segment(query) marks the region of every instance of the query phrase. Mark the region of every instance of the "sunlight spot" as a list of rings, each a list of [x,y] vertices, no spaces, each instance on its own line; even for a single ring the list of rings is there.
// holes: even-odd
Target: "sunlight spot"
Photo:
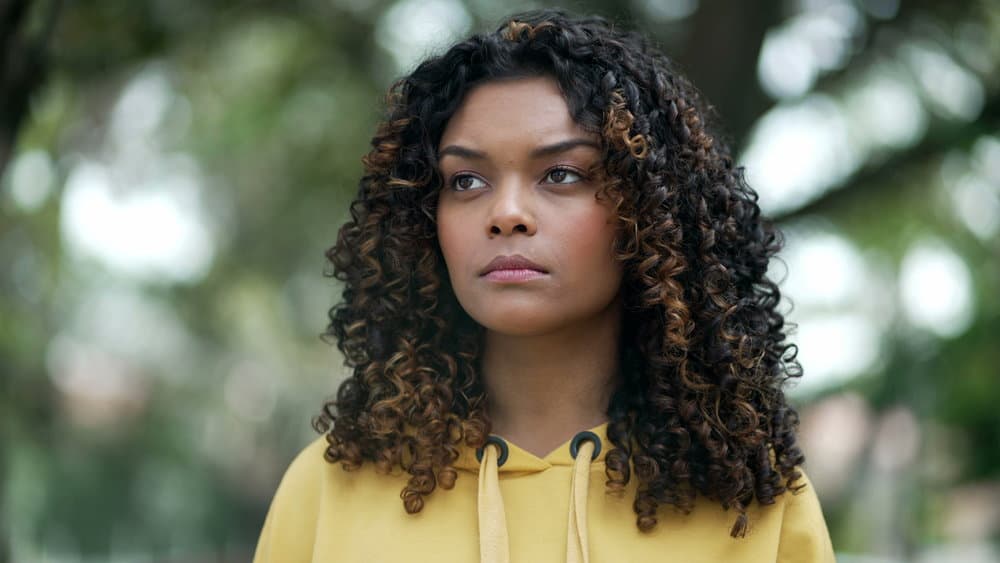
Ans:
[[[897,149],[905,148],[912,145],[922,138],[928,124],[927,114],[910,80],[889,64],[883,63],[866,73],[858,87],[847,94],[846,103],[858,131],[862,132],[872,145]]]
[[[816,6],[803,6],[803,12],[791,18],[781,25],[768,30],[761,46],[757,67],[759,81],[765,92],[775,99],[798,97],[811,90],[818,77],[831,70],[843,67],[851,53],[851,45],[855,36],[863,30],[864,20],[852,3],[828,1]]]
[[[930,239],[916,244],[907,252],[901,264],[899,278],[901,305],[906,316],[913,325],[924,328],[940,336],[947,337],[957,336],[966,330],[972,320],[973,312],[971,274],[963,259],[941,241]]]
[[[794,321],[799,326],[789,339],[799,346],[798,360],[803,370],[803,376],[791,390],[796,395],[840,385],[857,375],[873,369],[878,363],[881,346],[881,332],[876,325],[862,313],[845,313],[808,317]]]
[[[954,213],[971,232],[983,241],[989,241],[994,239],[1000,231],[1000,194],[983,178],[979,174],[969,173],[961,177],[954,185],[944,186],[945,190],[950,196]]]
[[[801,96],[811,88],[818,75],[818,66],[814,61],[805,38],[784,32],[780,30],[769,30],[765,36],[758,61],[758,79],[765,92],[773,98],[777,99]]]
[[[30,212],[39,209],[48,199],[52,193],[55,176],[54,166],[51,158],[45,150],[27,150],[16,157],[12,163],[8,172],[10,185],[10,196],[17,207],[24,211]]]
[[[149,184],[124,191],[116,185],[109,169],[101,163],[84,161],[73,168],[66,183],[62,206],[61,231],[70,251],[79,256],[92,257],[114,270],[149,281],[190,282],[199,280],[207,273],[214,256],[214,244],[205,223],[198,199],[199,186],[196,179],[180,169],[152,180]]]
[[[797,305],[808,307],[836,307],[853,301],[864,289],[866,285],[864,260],[845,237],[830,233],[817,233],[807,236],[790,239],[781,255],[788,263],[788,276],[782,287]]]
[[[924,93],[935,109],[944,116],[965,121],[972,121],[981,113],[985,100],[985,94],[983,86],[975,74],[957,62],[937,46],[927,41],[909,43],[901,47],[901,55],[908,61],[922,88]]]
[[[446,45],[471,29],[472,19],[462,3],[457,0],[401,0],[392,6],[378,21],[376,29],[376,40],[381,46],[392,54],[400,71],[412,70],[418,62],[424,59],[436,49]]]
[[[110,127],[111,139],[117,144],[127,146],[138,141],[145,141],[151,138],[161,124],[173,97],[172,89],[160,66],[154,64],[148,66],[131,79],[121,94],[112,113]]]
[[[1000,194],[1000,137],[989,135],[985,135],[978,138],[974,144],[971,151],[972,163],[975,168],[986,180],[991,185],[994,192]]]
[[[760,118],[751,131],[748,144],[740,159],[745,166],[749,183],[760,195],[759,205],[766,215],[804,205],[853,173],[859,165],[860,154],[849,133],[847,120],[840,108],[831,98],[820,95],[812,95],[797,103],[777,106]]]

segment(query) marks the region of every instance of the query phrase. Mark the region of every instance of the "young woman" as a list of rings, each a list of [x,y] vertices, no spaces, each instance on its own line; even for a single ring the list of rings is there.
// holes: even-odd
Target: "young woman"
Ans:
[[[779,231],[760,217],[755,196],[724,144],[708,130],[706,105],[689,82],[640,35],[614,28],[601,18],[576,18],[556,9],[514,15],[493,33],[472,36],[424,63],[390,89],[388,117],[375,134],[351,216],[328,255],[343,286],[343,301],[331,309],[328,331],[354,371],[313,423],[321,435],[294,460],[275,494],[257,548],[255,562],[531,561],[833,562],[833,550],[816,494],[801,466],[805,458],[796,443],[797,414],[783,396],[783,383],[800,375],[792,344],[786,344],[777,286],[765,276],[769,261],[782,245]]]

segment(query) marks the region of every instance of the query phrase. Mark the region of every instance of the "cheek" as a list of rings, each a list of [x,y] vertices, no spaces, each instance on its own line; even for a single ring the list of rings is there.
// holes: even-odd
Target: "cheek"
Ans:
[[[567,251],[567,259],[573,261],[567,265],[574,271],[598,275],[607,268],[615,269],[613,247],[616,230],[616,225],[609,211],[601,207],[594,207],[563,218],[565,227],[560,230],[560,238],[563,246]]]

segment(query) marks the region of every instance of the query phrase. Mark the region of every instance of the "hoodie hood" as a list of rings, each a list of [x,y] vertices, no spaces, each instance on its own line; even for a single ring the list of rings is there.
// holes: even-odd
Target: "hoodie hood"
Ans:
[[[592,462],[603,462],[607,449],[607,422],[589,430],[579,432],[570,440],[562,444],[542,459],[495,434],[488,437],[486,445],[479,449],[463,448],[455,465],[458,469],[478,471],[478,506],[480,563],[509,563],[509,540],[499,474],[528,474],[543,471],[558,465],[572,466],[571,478],[567,485],[570,489],[567,523],[566,563],[589,563],[587,504],[590,469]]]

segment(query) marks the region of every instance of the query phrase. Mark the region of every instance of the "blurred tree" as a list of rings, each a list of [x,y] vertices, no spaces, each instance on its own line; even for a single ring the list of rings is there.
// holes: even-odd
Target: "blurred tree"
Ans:
[[[379,100],[391,79],[407,70],[397,56],[434,48],[442,38],[493,25],[501,15],[532,4],[450,0],[241,2],[234,0],[103,0],[66,4],[9,0],[0,6],[0,262],[0,409],[4,446],[0,452],[0,561],[53,558],[247,560],[278,477],[311,434],[307,420],[343,374],[340,357],[317,339],[338,289],[322,279],[323,252],[335,238],[361,171],[360,160],[380,113]],[[928,235],[946,241],[971,272],[974,310],[964,330],[941,335],[894,312],[878,363],[847,380],[798,395],[806,415],[814,403],[853,389],[879,414],[903,404],[927,432],[938,425],[962,438],[950,454],[959,470],[920,470],[945,462],[923,449],[897,486],[915,525],[879,540],[880,526],[858,517],[878,473],[877,436],[865,436],[866,454],[846,471],[859,477],[843,493],[823,499],[838,550],[904,556],[946,536],[940,505],[958,485],[999,480],[997,347],[990,345],[1000,317],[1000,252],[987,203],[997,196],[996,153],[1000,12],[994,2],[857,1],[736,3],[713,0],[584,1],[558,4],[640,27],[677,60],[718,110],[727,135],[750,161],[751,174],[767,162],[751,158],[776,139],[757,136],[782,113],[800,108],[834,110],[858,156],[843,173],[813,172],[826,187],[772,213],[793,235],[814,224],[838,233],[866,255],[887,257],[891,272],[881,287],[895,300],[912,247]],[[903,76],[896,100],[916,99],[921,124],[910,141],[882,146],[863,140],[883,125],[848,121],[855,99],[884,76]],[[979,226],[971,228],[951,211],[958,193],[978,195]],[[768,57],[778,57],[787,84],[768,83]],[[776,160],[791,172],[805,167],[792,153]],[[824,128],[798,117],[816,143]],[[894,108],[895,101],[864,114],[869,121]],[[774,192],[764,179],[754,185],[763,195]]]

